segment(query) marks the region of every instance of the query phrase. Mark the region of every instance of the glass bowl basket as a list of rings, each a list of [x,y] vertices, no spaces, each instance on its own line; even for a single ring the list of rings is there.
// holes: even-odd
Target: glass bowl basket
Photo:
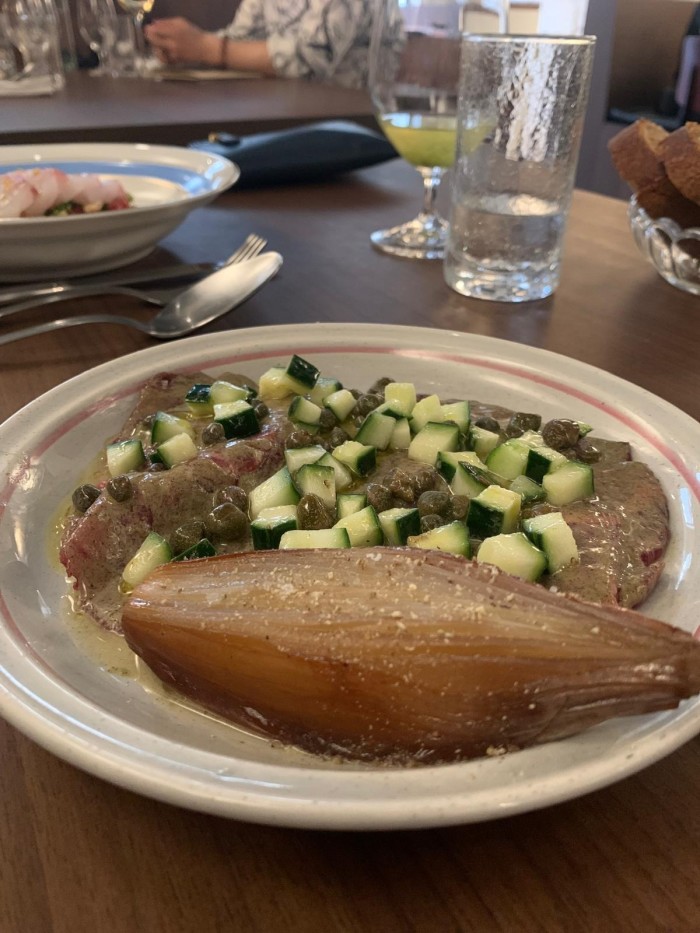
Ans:
[[[700,227],[682,228],[673,220],[669,218],[652,219],[637,202],[635,197],[631,197],[628,211],[628,217],[632,234],[641,253],[667,282],[681,290],[700,296]]]

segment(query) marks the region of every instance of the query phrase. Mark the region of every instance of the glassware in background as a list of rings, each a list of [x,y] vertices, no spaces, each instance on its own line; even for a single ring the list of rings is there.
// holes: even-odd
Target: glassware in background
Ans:
[[[67,73],[76,69],[78,65],[75,39],[70,6],[68,0],[54,0],[56,9],[58,28],[58,42],[63,70]]]
[[[445,261],[445,278],[449,286],[463,295],[500,301],[515,302],[544,298],[555,290],[559,280],[563,236],[571,198],[590,83],[595,39],[522,36],[463,36],[456,165],[454,170],[449,235]]]
[[[439,4],[425,0],[378,0],[370,47],[369,85],[379,124],[400,155],[415,167],[423,179],[424,192],[422,209],[415,219],[390,229],[377,231],[371,235],[372,244],[379,250],[402,257],[435,259],[443,257],[447,233],[447,222],[436,211],[437,192],[444,174],[453,165],[455,155],[457,96],[461,35],[469,25],[469,15],[482,14],[481,28],[497,31],[507,28],[508,0],[486,0],[482,3],[467,3],[460,0]]]
[[[63,87],[65,82],[58,41],[58,22],[56,9],[52,0],[2,0],[0,7],[2,18],[3,36],[19,53],[21,65],[10,78],[17,86],[17,93],[35,94],[50,94]]]
[[[137,73],[144,75],[148,73],[148,54],[146,42],[143,30],[145,15],[150,13],[154,6],[155,0],[118,0],[119,6],[132,16],[134,24],[136,47]]]
[[[117,13],[112,0],[77,0],[76,10],[78,27],[81,36],[97,56],[99,64],[97,68],[91,71],[91,75],[98,76],[114,76],[114,70],[112,62],[112,50],[116,41],[117,25]]]
[[[129,15],[122,14],[117,16],[117,28],[115,40],[112,50],[112,65],[116,75],[122,77],[136,77],[139,70],[138,65],[136,43],[136,33],[133,19]]]

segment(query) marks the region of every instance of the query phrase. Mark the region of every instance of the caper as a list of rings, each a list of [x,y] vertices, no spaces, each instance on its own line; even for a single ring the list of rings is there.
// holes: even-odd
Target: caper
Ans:
[[[175,553],[179,554],[194,546],[206,536],[204,523],[200,520],[191,520],[184,523],[175,530],[171,537],[170,542],[172,548]]]
[[[421,516],[420,523],[421,533],[430,531],[445,524],[445,520],[443,516],[433,513],[432,513]]]
[[[235,485],[231,485],[220,489],[215,492],[213,499],[214,506],[222,504],[226,502],[230,502],[246,513],[248,505],[248,494],[239,486]]]
[[[448,513],[452,519],[461,521],[465,519],[469,510],[470,500],[468,496],[462,495],[455,495],[451,497]]]
[[[384,391],[387,385],[395,381],[395,380],[390,377],[381,377],[376,380],[368,390],[368,394],[374,394],[384,396]]]
[[[337,418],[333,412],[330,409],[324,408],[319,417],[319,425],[320,429],[329,431],[337,425]]]
[[[416,492],[410,475],[404,471],[396,469],[387,478],[387,484],[392,494],[406,503],[411,505],[415,502],[416,496]]]
[[[106,485],[106,491],[115,501],[120,502],[126,501],[132,497],[133,493],[133,487],[130,479],[125,473],[111,478]]]
[[[413,474],[412,479],[413,486],[417,494],[419,495],[434,488],[438,475],[437,471],[432,467],[429,466]]]
[[[358,413],[365,416],[378,407],[378,406],[383,400],[375,394],[371,394],[367,394],[361,395],[357,401],[356,409]]]
[[[96,500],[100,494],[100,490],[95,486],[91,484],[83,484],[75,489],[72,495],[72,502],[75,509],[82,513],[86,512],[89,508]]]
[[[498,433],[500,430],[499,422],[494,418],[490,416],[483,416],[478,418],[474,422],[475,426],[494,433]]]
[[[601,458],[601,451],[589,438],[583,438],[579,440],[574,449],[574,458],[586,463],[595,463]]]
[[[153,461],[148,465],[149,472],[156,473],[160,472],[164,472],[167,468],[163,462],[157,461]]]
[[[393,497],[389,488],[385,485],[381,483],[369,483],[366,488],[366,496],[368,505],[370,505],[378,512],[386,510],[391,508],[393,503]]]
[[[306,447],[312,444],[312,435],[308,432],[302,429],[300,429],[292,432],[285,441],[285,447],[288,449],[294,449]]]
[[[226,502],[214,507],[204,520],[205,529],[207,537],[222,541],[234,541],[244,536],[248,527],[248,521],[246,515],[235,505],[231,502]]]
[[[433,490],[422,493],[418,499],[417,506],[421,516],[432,514],[445,515],[449,507],[450,501],[450,497],[448,493]]]
[[[332,448],[338,447],[348,439],[348,435],[343,429],[336,425],[331,432],[328,439]]]
[[[202,441],[206,446],[211,446],[221,442],[225,439],[225,431],[223,426],[218,422],[211,422],[202,430]]]
[[[258,419],[261,420],[269,415],[269,408],[263,401],[257,401],[252,404],[252,406]]]
[[[303,530],[316,530],[330,528],[333,523],[333,517],[320,498],[314,494],[305,494],[300,500],[297,507],[297,523],[299,528]]]
[[[358,390],[353,388],[354,389],[349,389],[350,392],[357,401],[361,396],[363,394]]]
[[[523,433],[526,431],[538,431],[541,425],[541,417],[539,414],[520,412],[516,412],[511,416],[506,430],[510,427],[517,427]]]
[[[555,419],[546,423],[542,429],[542,436],[545,443],[548,446],[556,450],[563,450],[573,446],[578,442],[580,432],[578,424],[570,420],[564,419]]]

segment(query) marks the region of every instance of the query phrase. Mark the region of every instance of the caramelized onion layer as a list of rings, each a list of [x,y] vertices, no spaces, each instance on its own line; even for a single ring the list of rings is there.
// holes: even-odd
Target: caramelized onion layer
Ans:
[[[123,628],[128,643],[163,681],[225,718],[315,752],[370,759],[456,760],[526,746],[571,735],[609,718],[668,709],[700,690],[700,643],[684,632],[634,612],[581,602],[515,579],[492,568],[437,552],[382,548],[354,550],[264,551],[164,565],[137,587],[123,609]]]

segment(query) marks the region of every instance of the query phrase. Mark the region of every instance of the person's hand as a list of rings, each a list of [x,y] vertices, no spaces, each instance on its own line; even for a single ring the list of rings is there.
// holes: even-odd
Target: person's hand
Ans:
[[[144,32],[156,55],[162,62],[170,64],[179,63],[208,63],[211,53],[211,45],[217,43],[217,37],[206,32],[182,17],[176,17],[157,20],[146,26]]]

